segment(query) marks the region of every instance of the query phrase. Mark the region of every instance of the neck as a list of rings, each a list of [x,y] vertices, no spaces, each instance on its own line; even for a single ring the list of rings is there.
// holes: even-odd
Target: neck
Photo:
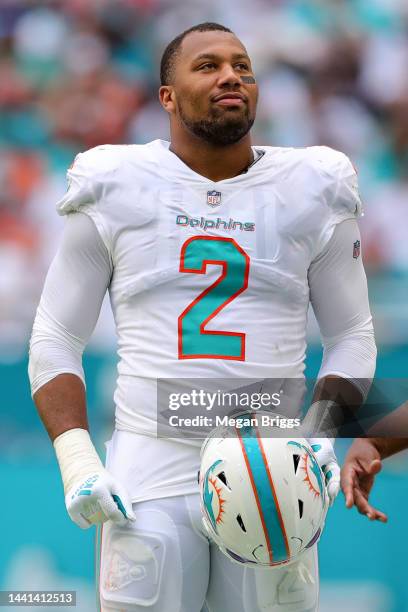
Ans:
[[[183,134],[171,134],[171,139],[170,150],[175,154],[188,166],[197,173],[215,182],[236,176],[244,172],[253,161],[253,153],[251,147],[251,141],[249,133],[237,143],[227,146],[214,146],[204,142],[200,139],[185,133]]]

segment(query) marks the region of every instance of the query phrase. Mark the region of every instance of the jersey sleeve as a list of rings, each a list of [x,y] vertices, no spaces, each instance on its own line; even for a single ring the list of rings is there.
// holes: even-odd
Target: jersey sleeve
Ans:
[[[356,171],[350,160],[345,154],[327,147],[314,147],[315,151],[313,155],[319,174],[323,191],[323,199],[325,203],[325,210],[322,216],[321,230],[316,244],[315,257],[321,252],[330,240],[336,225],[348,219],[356,219],[363,214],[361,201],[358,188],[358,180]]]
[[[84,381],[82,365],[82,354],[97,321],[104,296],[109,285],[112,272],[112,261],[92,221],[84,214],[70,214],[67,219],[61,245],[50,267],[35,318],[30,344],[29,374],[33,394],[42,386],[59,374],[68,373],[75,374]]]
[[[113,183],[118,164],[110,146],[100,146],[77,155],[73,163],[67,172],[68,188],[66,193],[57,204],[57,212],[61,215],[66,215],[75,212],[81,212],[91,217],[106,247],[110,250],[111,244],[111,237],[108,224],[105,218],[101,203],[106,197],[109,190],[109,186]]]
[[[355,220],[348,220],[336,226],[331,238],[321,254],[312,263],[308,272],[311,303],[319,325],[324,348],[323,359],[318,379],[331,374],[352,380],[366,398],[375,371],[376,355],[376,348],[372,320],[369,303],[366,277],[360,253],[356,258],[353,245],[361,240],[358,226]]]

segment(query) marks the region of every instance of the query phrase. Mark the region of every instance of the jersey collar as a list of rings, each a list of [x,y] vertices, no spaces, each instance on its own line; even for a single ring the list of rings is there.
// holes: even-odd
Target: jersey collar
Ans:
[[[156,140],[157,145],[162,150],[168,161],[171,170],[177,170],[178,175],[182,174],[184,179],[201,185],[208,184],[219,187],[225,185],[247,182],[249,178],[262,171],[264,159],[268,157],[268,150],[258,146],[251,146],[254,156],[254,160],[246,170],[246,171],[237,176],[217,181],[213,181],[206,177],[194,171],[169,149],[170,142],[162,140]]]

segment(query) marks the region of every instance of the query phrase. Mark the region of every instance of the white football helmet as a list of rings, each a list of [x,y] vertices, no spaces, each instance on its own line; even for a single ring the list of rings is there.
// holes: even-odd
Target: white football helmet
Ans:
[[[245,425],[254,415],[247,414],[240,417],[242,427],[224,427],[214,430],[204,443],[201,452],[201,464],[199,480],[203,522],[210,537],[228,557],[240,563],[251,565],[280,566],[298,559],[299,555],[318,541],[323,528],[328,505],[324,476],[306,439],[273,437],[270,426],[267,431],[254,425]],[[256,412],[258,420],[262,412]]]

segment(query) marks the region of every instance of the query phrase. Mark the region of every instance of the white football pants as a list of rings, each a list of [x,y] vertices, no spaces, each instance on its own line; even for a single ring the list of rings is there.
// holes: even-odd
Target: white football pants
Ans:
[[[101,612],[316,612],[318,599],[318,567],[316,546],[306,552],[298,562],[282,568],[255,568],[242,566],[231,561],[219,551],[216,545],[210,544],[202,529],[198,494],[136,502],[133,507],[137,518],[136,522],[121,528],[110,522],[103,525],[101,539],[100,587]]]

